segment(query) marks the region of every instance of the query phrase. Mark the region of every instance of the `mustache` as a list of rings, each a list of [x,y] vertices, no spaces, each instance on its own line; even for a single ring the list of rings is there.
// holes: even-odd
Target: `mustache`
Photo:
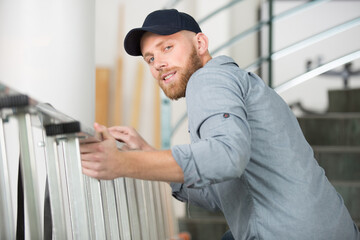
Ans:
[[[176,67],[172,67],[174,68],[168,68],[164,69],[166,68],[160,70],[157,75],[157,78],[162,80],[162,75],[165,73],[173,72],[174,71],[178,71],[178,68]]]

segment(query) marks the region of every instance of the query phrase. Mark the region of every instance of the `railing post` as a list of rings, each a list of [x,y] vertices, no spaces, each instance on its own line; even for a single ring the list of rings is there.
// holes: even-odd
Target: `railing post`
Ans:
[[[161,145],[162,149],[166,149],[170,148],[171,142],[171,129],[172,131],[171,124],[171,105],[170,101],[161,90]]]
[[[272,86],[272,70],[273,66],[272,62],[273,46],[273,0],[269,0],[268,3],[269,4],[268,8],[269,12],[268,11],[269,16],[268,27],[268,41],[269,44],[268,49],[268,84],[271,88]]]

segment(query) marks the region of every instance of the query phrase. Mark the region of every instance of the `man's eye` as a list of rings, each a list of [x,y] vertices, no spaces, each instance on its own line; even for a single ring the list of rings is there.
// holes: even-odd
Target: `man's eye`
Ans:
[[[148,59],[148,63],[152,63],[154,61],[154,57],[152,57]]]
[[[171,49],[173,47],[171,46],[167,46],[166,48],[165,46],[165,51],[167,51]]]

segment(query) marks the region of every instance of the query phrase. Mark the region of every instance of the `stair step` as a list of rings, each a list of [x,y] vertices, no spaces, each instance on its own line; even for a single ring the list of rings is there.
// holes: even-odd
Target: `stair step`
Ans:
[[[315,114],[298,117],[298,121],[301,127],[305,137],[310,144],[310,145],[329,146],[343,145],[352,146],[360,146],[360,113],[326,113],[328,114],[317,115]]]
[[[313,145],[312,147],[316,152],[331,153],[360,153],[360,146],[323,146]]]
[[[220,211],[210,211],[192,204],[187,203],[186,205],[187,207],[187,217],[194,219],[199,218],[218,217],[223,218],[224,216],[222,212]]]
[[[179,226],[179,232],[185,231],[190,233],[192,239],[201,240],[217,239],[221,239],[223,235],[229,228],[224,217],[217,217],[197,218],[189,218],[185,217],[185,218],[178,218]]]
[[[356,221],[360,220],[360,181],[331,181],[332,184],[340,195],[343,197],[345,205],[354,221]]]
[[[360,180],[360,147],[342,146],[312,146],[314,151],[315,157],[322,168],[324,168],[326,176],[332,181],[336,180],[341,181],[345,181]]]
[[[347,188],[347,187],[354,188],[360,188],[360,181],[331,181],[331,183],[334,187]],[[360,198],[359,199],[360,201]]]
[[[202,217],[191,218],[183,217],[185,218],[180,218],[188,223],[199,224],[197,223],[212,224],[227,224],[226,219],[223,217],[207,217],[202,218]]]
[[[332,90],[328,91],[329,106],[328,111],[329,112],[360,112],[360,89],[342,89],[338,90]]]

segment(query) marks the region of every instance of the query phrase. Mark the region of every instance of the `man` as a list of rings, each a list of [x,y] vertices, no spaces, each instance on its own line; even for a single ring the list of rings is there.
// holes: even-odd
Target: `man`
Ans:
[[[319,167],[313,156],[313,152],[303,135],[295,117],[289,109],[286,103],[255,74],[241,70],[231,58],[224,56],[212,58],[208,51],[208,39],[192,17],[176,10],[159,10],[148,15],[142,27],[131,30],[127,35],[124,42],[125,49],[130,55],[142,56],[149,66],[151,73],[167,96],[173,100],[186,96],[191,144],[174,146],[169,150],[156,150],[143,140],[134,129],[125,127],[113,127],[108,129],[95,123],[94,128],[104,136],[104,142],[81,146],[83,173],[99,179],[111,179],[119,177],[127,177],[171,182],[174,198],[210,209],[219,209],[223,212],[231,231],[223,238],[246,239],[359,239],[359,233],[346,208],[341,197],[334,189],[325,176],[323,169]],[[125,142],[128,149],[137,149],[138,151],[117,151],[115,139]]]

